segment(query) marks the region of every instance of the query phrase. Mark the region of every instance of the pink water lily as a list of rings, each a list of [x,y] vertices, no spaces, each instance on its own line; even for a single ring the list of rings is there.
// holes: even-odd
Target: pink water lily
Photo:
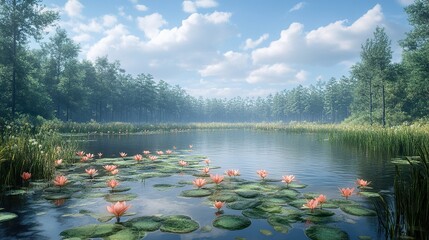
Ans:
[[[163,155],[165,153],[162,151],[157,151],[155,152],[159,155]]]
[[[210,170],[210,168],[208,167],[203,168],[202,170],[204,174],[208,174]]]
[[[76,155],[80,157],[84,156],[85,154],[85,152],[83,151],[80,151],[76,152]]]
[[[127,205],[125,201],[119,201],[114,204],[112,204],[109,206],[107,206],[107,208],[108,212],[112,213],[116,217],[118,224],[120,221],[120,217],[124,215],[127,210],[132,206],[130,205],[127,206]]]
[[[302,206],[305,208],[309,208],[312,213],[314,209],[317,208],[318,204],[319,206],[319,201],[317,199],[313,199],[311,200],[307,200],[307,203]]]
[[[113,179],[107,181],[107,186],[111,188],[112,188],[112,190],[119,185],[119,182],[117,180]]]
[[[358,188],[363,188],[368,187],[368,185],[372,182],[361,179],[357,179],[356,183],[358,186]]]
[[[210,175],[210,177],[215,184],[220,184],[223,180],[224,178],[225,177],[217,174],[215,175]]]
[[[240,175],[239,170],[233,169],[229,169],[225,172],[226,174],[227,175],[231,177],[239,176]]]
[[[143,153],[145,155],[149,155],[151,152],[147,150],[144,150]]]
[[[32,174],[29,172],[24,172],[21,174],[21,178],[25,181],[27,181],[31,178]]]
[[[266,170],[258,170],[257,173],[262,179],[265,179],[267,177],[268,173]]]
[[[354,188],[339,188],[340,191],[342,196],[344,196],[346,200],[347,200],[349,196],[351,196],[354,190]]]
[[[56,176],[53,182],[55,186],[62,187],[67,184],[68,180],[67,177],[66,177],[62,175],[57,175],[59,176]]]
[[[85,169],[86,173],[91,177],[89,178],[92,178],[96,175],[98,174],[98,170],[94,169],[95,168],[91,168],[89,169]]]
[[[90,159],[86,156],[82,156],[81,158],[81,162],[85,162],[89,160]]]
[[[206,184],[206,180],[202,178],[198,178],[194,180],[193,183],[197,188],[201,188],[202,187]]]
[[[215,199],[213,206],[219,211],[220,211],[220,209],[224,206],[225,202],[220,201],[216,201]]]
[[[127,153],[123,152],[121,152],[119,153],[121,158],[125,158],[127,155]]]
[[[187,165],[187,162],[183,160],[180,160],[178,163],[179,165],[183,167]]]
[[[86,156],[89,160],[90,159],[94,158],[94,154],[90,153],[87,153]]]
[[[166,153],[168,155],[172,154],[172,151],[170,150],[166,150],[165,154]]]
[[[100,158],[101,158],[103,154],[100,152],[98,154],[99,159]]]
[[[55,162],[55,166],[58,166],[62,164],[63,160],[64,159],[59,159],[55,160],[54,164]]]
[[[154,161],[158,159],[158,157],[156,156],[150,155],[148,158],[152,161]]]
[[[119,170],[117,169],[115,169],[109,172],[113,175],[114,175],[118,174]]]
[[[189,145],[189,148],[192,149],[193,147],[193,145]]]
[[[140,161],[144,158],[143,157],[141,154],[138,154],[134,156],[134,160],[139,161]]]
[[[321,194],[316,198],[316,199],[319,203],[322,209],[323,204],[326,203],[327,199],[327,197],[325,195]]]
[[[118,167],[115,165],[104,165],[103,167],[106,171],[110,172],[116,169]]]
[[[206,163],[207,167],[210,163],[211,162],[210,159],[205,159],[204,162]]]
[[[282,182],[285,182],[287,186],[288,187],[291,182],[294,181],[295,181],[295,176],[293,175],[285,175],[287,176],[282,176]]]

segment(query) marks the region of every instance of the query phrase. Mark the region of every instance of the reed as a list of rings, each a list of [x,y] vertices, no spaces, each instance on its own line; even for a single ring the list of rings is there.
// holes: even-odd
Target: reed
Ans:
[[[51,130],[45,132],[36,129],[29,122],[15,122],[6,124],[0,138],[0,176],[2,176],[0,180],[0,189],[4,189],[4,187],[13,187],[20,186],[22,182],[20,175],[24,172],[31,172],[32,176],[31,180],[44,179],[51,179],[55,171],[55,166],[54,161],[57,159],[64,159],[65,162],[72,157],[77,148],[77,144],[66,140],[57,133]]]

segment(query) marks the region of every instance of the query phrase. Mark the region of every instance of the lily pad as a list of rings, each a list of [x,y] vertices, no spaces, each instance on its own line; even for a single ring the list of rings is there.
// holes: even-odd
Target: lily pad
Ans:
[[[160,230],[164,232],[179,233],[189,233],[194,231],[198,229],[199,228],[199,224],[195,221],[190,218],[190,217],[182,215],[171,215],[173,216],[169,216],[164,219],[160,228]]]
[[[367,197],[380,197],[382,196],[378,193],[372,192],[368,192],[362,191],[364,192],[359,192],[359,196],[360,195]]]
[[[251,221],[247,218],[242,216],[232,215],[224,215],[217,217],[213,222],[213,226],[217,228],[225,229],[230,230],[240,230],[248,227],[251,225]]]
[[[262,234],[266,236],[271,236],[273,233],[269,230],[265,229],[261,229],[260,232]]]
[[[181,196],[188,197],[204,197],[208,196],[212,194],[212,191],[208,189],[190,189],[192,190],[188,190],[182,191]]]
[[[300,189],[307,187],[307,185],[305,184],[294,183],[290,183],[288,186],[289,188],[293,188]]]
[[[128,187],[117,187],[115,188],[110,190],[110,192],[125,192],[130,190],[132,188]]]
[[[114,234],[106,238],[108,240],[135,240],[144,238],[146,234],[145,232],[137,232],[133,231],[130,229],[123,229],[125,230],[121,230]]]
[[[126,201],[130,201],[138,197],[137,196],[136,194],[109,194],[104,197],[106,201],[111,202]]]
[[[270,225],[274,227],[275,226],[282,226],[290,228],[291,226],[290,224],[291,222],[288,216],[276,215],[272,216],[270,216],[267,220]]]
[[[17,214],[8,212],[0,212],[0,222],[3,222],[11,220],[17,218],[18,216]]]
[[[158,190],[160,191],[164,191],[174,188],[179,187],[181,186],[170,184],[154,184],[153,187]]]
[[[374,210],[368,209],[358,205],[346,205],[340,207],[343,211],[349,214],[357,216],[376,216],[376,212]]]
[[[349,238],[348,234],[345,232],[337,228],[323,225],[314,225],[305,230],[305,232],[306,236],[313,240],[348,240]]]
[[[291,199],[295,199],[299,194],[300,193],[295,190],[291,189],[283,189],[279,191],[274,194],[275,196],[280,197],[286,197]]]
[[[68,229],[60,233],[61,236],[65,238],[80,238],[84,239],[89,238],[106,237],[112,235],[117,232],[124,229],[125,227],[119,224],[91,224],[87,225]]]
[[[149,232],[158,230],[160,227],[163,219],[159,217],[153,216],[144,216],[142,217],[134,218],[129,220],[123,224],[127,227],[130,227],[137,230],[142,231],[149,231]]]
[[[302,209],[303,205],[307,203],[307,200],[305,199],[299,199],[295,200],[289,203],[289,205],[290,205],[296,208],[301,209]]]
[[[275,204],[268,203],[264,203],[262,204],[257,207],[256,208],[262,211],[270,213],[281,213],[282,211],[282,207]]]
[[[262,210],[253,208],[254,209],[247,209],[243,211],[242,212],[243,215],[249,218],[256,219],[265,219],[269,217],[271,215],[267,212],[263,211]]]
[[[241,200],[243,201],[238,201],[227,204],[227,207],[231,209],[238,210],[242,210],[252,208],[259,206],[262,202],[257,200]]]
[[[238,196],[234,193],[230,192],[221,192],[216,194],[215,194],[209,197],[209,200],[214,201],[220,201],[229,203],[238,200]]]
[[[396,165],[404,165],[417,164],[421,163],[421,162],[417,160],[412,160],[400,159],[397,159],[393,160],[390,162]]]
[[[324,209],[315,209],[312,211],[308,210],[307,214],[310,215],[320,217],[326,217],[334,215],[335,213],[331,211]]]
[[[22,189],[17,189],[15,190],[10,190],[5,192],[4,195],[9,196],[23,195],[27,193],[27,191]]]
[[[67,199],[71,198],[71,194],[67,193],[50,193],[52,194],[47,194],[42,196],[47,200],[52,200]]]
[[[254,190],[244,190],[238,189],[240,190],[236,190],[235,193],[240,196],[244,198],[254,198],[259,196],[262,194],[258,191]]]

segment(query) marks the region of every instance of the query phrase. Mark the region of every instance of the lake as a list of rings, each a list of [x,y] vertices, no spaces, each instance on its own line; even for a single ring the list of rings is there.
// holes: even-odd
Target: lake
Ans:
[[[160,177],[144,178],[137,180],[132,177],[151,168],[137,167],[128,167],[138,170],[128,171],[126,165],[119,166],[120,172],[118,176],[121,186],[132,188],[127,192],[138,196],[127,203],[133,206],[127,211],[135,215],[121,217],[121,223],[140,216],[163,215],[187,215],[199,224],[200,229],[190,233],[182,234],[168,233],[160,231],[148,232],[144,239],[307,239],[304,230],[312,226],[322,224],[315,220],[296,221],[290,224],[287,231],[278,231],[265,219],[250,218],[252,225],[241,230],[233,231],[212,227],[213,220],[219,215],[242,215],[242,211],[223,207],[223,214],[217,214],[212,202],[206,197],[189,198],[181,196],[181,192],[196,188],[188,183],[195,179],[196,169],[200,169],[206,165],[202,160],[206,157],[211,160],[210,166],[219,168],[211,169],[210,173],[224,174],[227,169],[239,169],[240,175],[237,180],[260,184],[261,180],[256,171],[262,169],[268,171],[268,184],[283,190],[285,184],[279,181],[283,175],[295,175],[297,184],[306,184],[305,188],[296,189],[300,196],[306,193],[324,193],[328,199],[342,199],[338,189],[344,187],[356,187],[355,180],[359,178],[371,181],[371,192],[392,191],[394,167],[389,161],[391,157],[380,154],[367,154],[351,146],[327,141],[326,136],[314,134],[287,134],[280,132],[274,132],[246,130],[216,130],[214,131],[196,131],[148,135],[96,136],[88,136],[83,143],[82,151],[94,153],[102,152],[105,158],[119,158],[119,152],[125,152],[130,156],[141,154],[143,150],[156,151],[177,148],[171,157],[199,159],[198,168],[175,173]],[[92,186],[103,181],[92,180],[84,177],[84,169],[91,166],[99,170],[100,175],[94,178],[106,178],[102,165],[91,162],[60,169],[65,174],[76,174],[76,179],[69,186],[77,188],[70,199],[63,201],[51,201],[44,198],[45,192],[37,188],[31,189],[32,193],[2,197],[0,208],[18,214],[18,219],[0,223],[0,239],[59,239],[62,231],[74,227],[100,223],[93,216],[97,214],[108,214],[105,207],[109,204],[101,194],[110,194],[108,189]],[[351,239],[356,239],[360,236],[368,236],[375,240],[383,237],[378,230],[378,221],[376,216],[357,216],[346,213],[338,208],[328,210],[336,214],[326,225],[335,227],[347,233]],[[371,199],[360,195],[352,195],[349,199],[367,208],[373,208]],[[153,185],[162,183],[176,186],[168,189],[153,188]],[[225,177],[225,182],[220,185],[235,184],[234,181],[226,181],[230,177]],[[285,203],[279,203],[280,208],[294,208]],[[159,158],[158,162],[169,161],[168,158]],[[91,197],[83,195],[92,190]],[[133,159],[127,160],[135,164]],[[113,218],[109,223],[115,223]]]

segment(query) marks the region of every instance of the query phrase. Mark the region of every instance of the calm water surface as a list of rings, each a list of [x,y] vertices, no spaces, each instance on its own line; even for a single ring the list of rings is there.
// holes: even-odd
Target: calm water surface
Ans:
[[[294,174],[299,183],[309,184],[307,188],[298,190],[302,193],[309,192],[324,193],[329,198],[340,198],[338,187],[353,187],[357,178],[371,180],[374,191],[391,190],[393,182],[394,167],[388,162],[388,157],[370,156],[343,144],[334,144],[326,140],[323,136],[311,134],[287,134],[279,132],[272,132],[241,130],[230,130],[226,131],[203,131],[150,135],[114,136],[90,136],[84,146],[84,151],[95,153],[102,152],[104,157],[117,157],[119,152],[126,152],[129,156],[141,153],[144,149],[150,151],[171,149],[175,145],[178,150],[185,149],[192,143],[193,149],[187,154],[204,155],[211,159],[213,165],[222,167],[211,172],[222,174],[228,169],[240,169],[241,177],[248,180],[258,180],[257,170],[264,169],[269,172],[269,178],[279,178],[283,175]],[[102,198],[96,199],[70,199],[59,206],[40,197],[40,192],[30,195],[3,198],[0,205],[6,211],[17,213],[20,217],[11,221],[0,223],[0,239],[60,239],[59,232],[69,228],[99,222],[95,219],[88,216],[73,215],[84,209],[105,214],[108,203]],[[140,196],[129,202],[132,206],[129,212],[135,212],[136,216],[120,218],[124,221],[137,216],[160,214],[168,215],[179,214],[189,215],[202,226],[210,225],[215,217],[215,210],[205,198],[185,198],[180,196],[181,191],[194,188],[189,185],[164,191],[153,189],[152,184],[163,183],[177,184],[181,180],[194,180],[193,176],[177,174],[166,178],[153,178],[138,182],[125,182],[121,184],[132,188],[131,192]],[[237,231],[230,231],[214,228],[209,232],[196,231],[188,234],[171,234],[158,231],[149,233],[144,239],[233,239],[237,237],[243,237],[247,239],[307,239],[303,231],[312,223],[296,223],[287,234],[275,232],[265,219],[253,219],[250,227]],[[352,240],[362,236],[369,236],[373,239],[383,238],[378,232],[377,217],[358,217],[342,213],[344,220],[330,224],[346,231]],[[372,208],[371,202],[366,198],[354,195],[352,199]],[[241,215],[241,211],[224,208],[225,214]],[[260,229],[270,230],[274,235],[268,236],[261,234]],[[342,212],[338,208],[333,212]]]

